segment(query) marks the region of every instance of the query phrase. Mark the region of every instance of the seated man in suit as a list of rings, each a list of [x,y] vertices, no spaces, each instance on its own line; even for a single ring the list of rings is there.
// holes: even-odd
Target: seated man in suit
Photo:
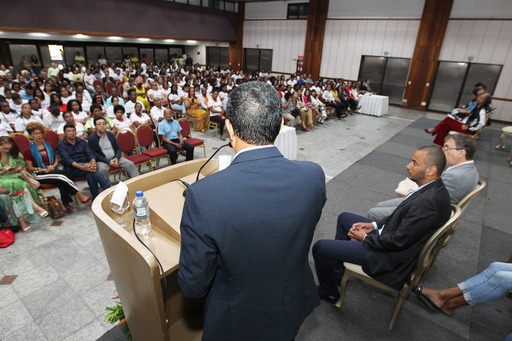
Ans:
[[[449,195],[440,176],[447,162],[441,149],[435,146],[420,148],[413,153],[411,161],[407,166],[408,177],[418,184],[418,188],[411,192],[386,220],[372,222],[370,219],[350,213],[341,213],[338,218],[335,240],[318,240],[312,248],[319,285],[319,296],[332,304],[339,298],[338,281],[344,272],[343,261],[362,265],[364,272],[379,281],[397,290],[401,288],[412,272],[419,252],[431,235],[449,219],[451,212]]]
[[[472,159],[476,149],[476,144],[472,136],[464,134],[457,134],[453,135],[448,135],[445,139],[442,149],[445,155],[448,167],[442,174],[441,177],[450,195],[451,204],[456,204],[476,187],[479,179],[479,175]],[[401,197],[377,203],[376,207],[370,209],[367,214],[372,221],[385,220],[404,199]]]
[[[230,166],[189,186],[187,191],[181,223],[181,249],[178,279],[184,294],[191,297],[206,297],[203,340],[293,340],[303,321],[320,302],[308,260],[308,254],[314,231],[326,200],[325,175],[316,163],[286,160],[273,144],[282,126],[282,105],[278,94],[272,86],[263,82],[254,81],[245,83],[235,88],[228,103],[225,122],[232,146],[236,154]]]

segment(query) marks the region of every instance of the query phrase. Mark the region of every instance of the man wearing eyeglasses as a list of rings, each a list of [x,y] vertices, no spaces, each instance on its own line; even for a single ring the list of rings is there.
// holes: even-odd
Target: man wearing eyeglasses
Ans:
[[[450,200],[452,204],[456,204],[477,186],[479,175],[473,161],[473,156],[476,150],[476,143],[471,135],[461,134],[447,135],[442,149],[446,157],[448,168],[442,173],[441,177],[450,196]],[[402,202],[403,198],[397,198],[378,203],[377,205],[369,210],[367,214],[370,219],[375,220],[379,220],[384,219],[390,215],[398,205]]]

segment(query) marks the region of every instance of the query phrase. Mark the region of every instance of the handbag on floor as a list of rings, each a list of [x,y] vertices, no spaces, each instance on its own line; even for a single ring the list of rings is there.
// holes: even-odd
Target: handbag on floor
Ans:
[[[9,229],[3,229],[1,230],[0,231],[0,248],[4,248],[7,247],[13,243],[14,243],[15,239],[15,236],[13,232]]]
[[[52,195],[45,198],[47,203],[48,211],[49,215],[54,219],[57,219],[62,217],[65,216],[65,215],[62,204],[57,200],[55,196]]]

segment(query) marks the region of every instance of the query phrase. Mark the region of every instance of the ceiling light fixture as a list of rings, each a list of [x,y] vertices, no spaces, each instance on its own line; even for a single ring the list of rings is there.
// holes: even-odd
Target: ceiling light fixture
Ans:
[[[113,40],[122,40],[123,38],[119,36],[109,36],[108,39]]]
[[[33,33],[29,33],[29,35],[37,37],[49,37],[50,35],[50,34],[39,32],[31,32]]]
[[[138,41],[147,42],[148,42],[152,39],[146,38],[138,38]]]
[[[88,35],[80,34],[75,34],[74,37],[77,38],[81,38],[81,39],[85,38],[89,38],[89,37]]]
[[[176,41],[173,39],[165,39],[164,41],[168,43],[173,43]]]
[[[195,40],[187,40],[186,42],[190,44],[195,44],[198,42]]]

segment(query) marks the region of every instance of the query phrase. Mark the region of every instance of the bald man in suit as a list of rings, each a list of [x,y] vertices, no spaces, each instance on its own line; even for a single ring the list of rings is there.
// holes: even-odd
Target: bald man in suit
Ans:
[[[442,173],[441,177],[450,196],[451,204],[457,204],[475,188],[479,180],[479,174],[473,161],[473,156],[476,150],[476,143],[471,135],[461,134],[448,135],[442,148],[446,157],[448,168]],[[403,200],[403,198],[397,198],[385,201],[379,203],[368,211],[367,216],[372,220],[382,220],[389,216],[394,210]]]
[[[419,252],[431,235],[449,219],[451,212],[449,195],[440,176],[446,165],[446,158],[438,146],[422,147],[415,151],[407,168],[409,178],[420,186],[411,192],[400,204],[387,219],[373,222],[369,219],[352,213],[341,213],[338,218],[335,240],[318,240],[313,247],[313,254],[317,276],[319,281],[319,296],[332,304],[340,297],[337,285],[344,272],[343,262],[355,263],[362,266],[364,272],[379,281],[397,290],[401,288],[412,272]]]

